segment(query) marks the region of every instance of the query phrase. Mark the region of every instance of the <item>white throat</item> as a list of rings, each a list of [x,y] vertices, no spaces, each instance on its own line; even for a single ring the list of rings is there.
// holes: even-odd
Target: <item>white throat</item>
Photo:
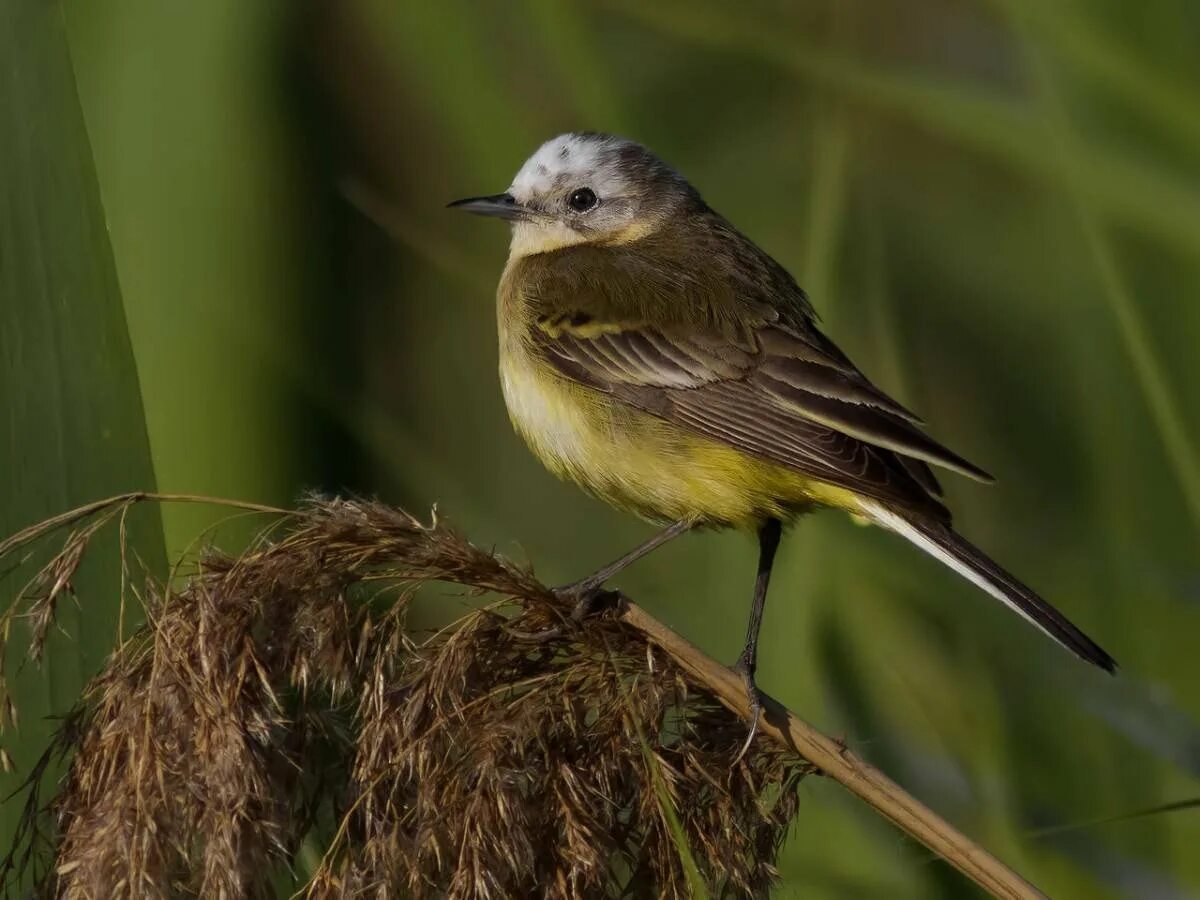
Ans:
[[[547,252],[582,243],[587,240],[583,235],[561,222],[555,221],[546,222],[538,221],[530,222],[518,221],[513,223],[510,247],[510,259],[514,259]]]

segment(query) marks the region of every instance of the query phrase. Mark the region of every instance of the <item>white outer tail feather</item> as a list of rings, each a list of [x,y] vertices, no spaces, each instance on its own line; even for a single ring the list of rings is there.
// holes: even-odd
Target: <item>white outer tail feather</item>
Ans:
[[[863,500],[861,506],[863,513],[874,522],[900,535],[974,584],[1015,612],[1057,643],[1061,643],[1060,639],[1019,605],[1001,588],[981,573],[971,568],[921,532],[900,515],[873,501]]]

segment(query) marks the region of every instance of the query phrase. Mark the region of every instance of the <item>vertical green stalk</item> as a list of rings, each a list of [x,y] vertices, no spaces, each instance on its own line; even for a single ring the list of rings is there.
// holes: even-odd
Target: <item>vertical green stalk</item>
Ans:
[[[1121,274],[1110,239],[1088,193],[1079,182],[1076,148],[1079,144],[1059,96],[1047,61],[1028,32],[1028,27],[1019,15],[1014,14],[1009,18],[1019,38],[1047,132],[1074,210],[1080,224],[1109,312],[1115,319],[1138,384],[1158,431],[1169,461],[1179,482],[1195,526],[1200,532],[1200,457],[1188,434],[1166,377],[1156,357],[1150,336]]]

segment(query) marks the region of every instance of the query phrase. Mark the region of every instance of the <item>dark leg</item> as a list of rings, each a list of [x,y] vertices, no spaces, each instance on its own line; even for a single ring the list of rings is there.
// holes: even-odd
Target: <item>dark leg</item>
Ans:
[[[561,596],[569,596],[580,600],[603,586],[607,581],[644,556],[693,527],[694,521],[685,519],[677,521],[622,556],[588,576],[574,583],[558,588],[555,592]]]
[[[750,732],[739,754],[738,759],[747,751],[756,733],[761,712],[761,697],[755,682],[755,675],[757,664],[757,647],[771,572],[781,534],[781,520],[772,518],[766,520],[759,529],[759,560],[751,611],[744,648],[735,666],[745,679],[750,704]]]
[[[604,590],[603,585],[610,579],[633,563],[667,542],[692,528],[696,523],[691,520],[686,519],[677,521],[622,556],[588,576],[570,584],[554,589],[554,593],[562,599],[573,601],[574,605],[571,617],[576,622],[581,621],[596,611],[603,602],[616,597],[616,592]],[[565,629],[561,625],[536,633],[510,631],[523,640],[545,641],[554,639],[562,635]]]

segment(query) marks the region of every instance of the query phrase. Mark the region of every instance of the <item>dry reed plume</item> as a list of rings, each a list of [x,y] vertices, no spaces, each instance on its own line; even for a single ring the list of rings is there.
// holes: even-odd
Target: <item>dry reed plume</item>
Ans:
[[[46,768],[32,772],[24,826],[3,868],[7,887],[34,871],[41,893],[66,897],[276,897],[303,847],[319,847],[312,877],[296,881],[301,894],[314,897],[725,896],[761,896],[775,875],[772,863],[797,808],[797,785],[814,768],[790,750],[763,737],[735,764],[746,725],[704,681],[619,616],[605,615],[539,645],[519,636],[563,621],[560,603],[528,571],[466,542],[436,519],[430,525],[377,503],[319,499],[283,516],[241,557],[208,552],[178,589],[150,579],[137,594],[147,622],[114,653],[66,719],[44,760],[69,759],[67,775],[47,800],[37,794]],[[0,543],[1,557],[62,526],[72,529],[62,549],[0,621],[6,638],[16,616],[28,617],[37,656],[92,536],[145,497],[133,495],[95,504]],[[416,588],[436,580],[498,595],[436,634],[419,634],[405,627]]]

